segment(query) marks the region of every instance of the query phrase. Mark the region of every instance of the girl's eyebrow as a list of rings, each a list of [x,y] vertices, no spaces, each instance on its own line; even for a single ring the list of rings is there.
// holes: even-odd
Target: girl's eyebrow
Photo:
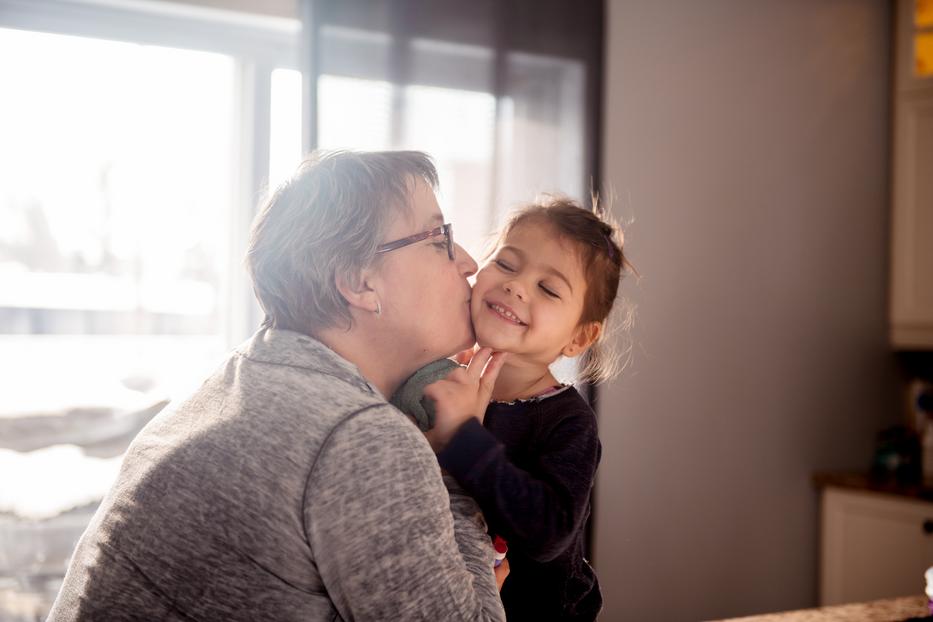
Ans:
[[[568,278],[561,272],[555,268],[549,265],[543,265],[543,271],[563,281],[567,285],[572,295],[573,291],[573,288]],[[520,249],[516,247],[508,245],[505,245],[500,248],[500,252],[503,250],[507,250],[515,254],[524,262],[527,258],[526,253]]]

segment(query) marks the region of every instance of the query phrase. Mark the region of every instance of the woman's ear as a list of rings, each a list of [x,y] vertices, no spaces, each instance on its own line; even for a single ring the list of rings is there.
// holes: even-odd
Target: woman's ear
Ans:
[[[381,311],[378,295],[373,286],[373,273],[368,269],[364,269],[355,274],[338,274],[335,278],[335,284],[338,291],[347,302],[350,307],[369,313],[377,313]]]
[[[597,341],[602,331],[602,323],[593,321],[578,326],[570,342],[562,349],[561,354],[569,358],[575,357],[581,354]]]

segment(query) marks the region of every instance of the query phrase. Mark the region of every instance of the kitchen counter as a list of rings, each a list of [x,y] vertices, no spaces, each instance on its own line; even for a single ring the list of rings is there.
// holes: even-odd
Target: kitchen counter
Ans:
[[[922,595],[880,600],[864,603],[857,603],[792,611],[730,619],[731,622],[900,622],[914,618],[921,619],[929,615],[926,596]]]
[[[813,475],[814,485],[818,488],[834,487],[848,489],[883,493],[927,501],[933,501],[933,482],[928,480],[921,483],[908,484],[891,479],[882,479],[871,476],[865,473],[839,472],[820,472]]]

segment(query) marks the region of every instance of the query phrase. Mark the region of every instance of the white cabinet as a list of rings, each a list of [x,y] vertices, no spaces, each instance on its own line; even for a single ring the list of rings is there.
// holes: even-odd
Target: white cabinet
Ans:
[[[895,50],[895,82],[893,98],[893,115],[891,255],[891,282],[889,306],[890,337],[893,347],[908,349],[933,349],[933,75],[918,76],[915,70],[914,39],[918,31],[914,15],[914,0],[900,0],[897,4]]]
[[[829,605],[922,594],[924,589],[924,571],[933,564],[933,503],[885,494],[828,487],[823,490],[821,514],[822,527],[821,540],[820,605]]]
[[[933,348],[933,90],[900,94],[895,105],[895,130],[892,231],[891,315],[891,339],[895,347],[926,349]]]

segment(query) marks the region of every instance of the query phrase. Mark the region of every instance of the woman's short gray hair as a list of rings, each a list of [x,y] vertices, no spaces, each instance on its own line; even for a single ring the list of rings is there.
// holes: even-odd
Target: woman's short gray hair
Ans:
[[[264,203],[253,224],[246,261],[256,296],[265,314],[263,325],[311,334],[321,329],[337,326],[351,327],[352,320],[345,300],[337,289],[335,277],[339,274],[351,279],[374,260],[377,248],[391,218],[410,206],[411,187],[419,178],[436,190],[438,182],[436,169],[428,155],[415,151],[356,152],[315,152],[302,162],[293,176],[279,187]]]

